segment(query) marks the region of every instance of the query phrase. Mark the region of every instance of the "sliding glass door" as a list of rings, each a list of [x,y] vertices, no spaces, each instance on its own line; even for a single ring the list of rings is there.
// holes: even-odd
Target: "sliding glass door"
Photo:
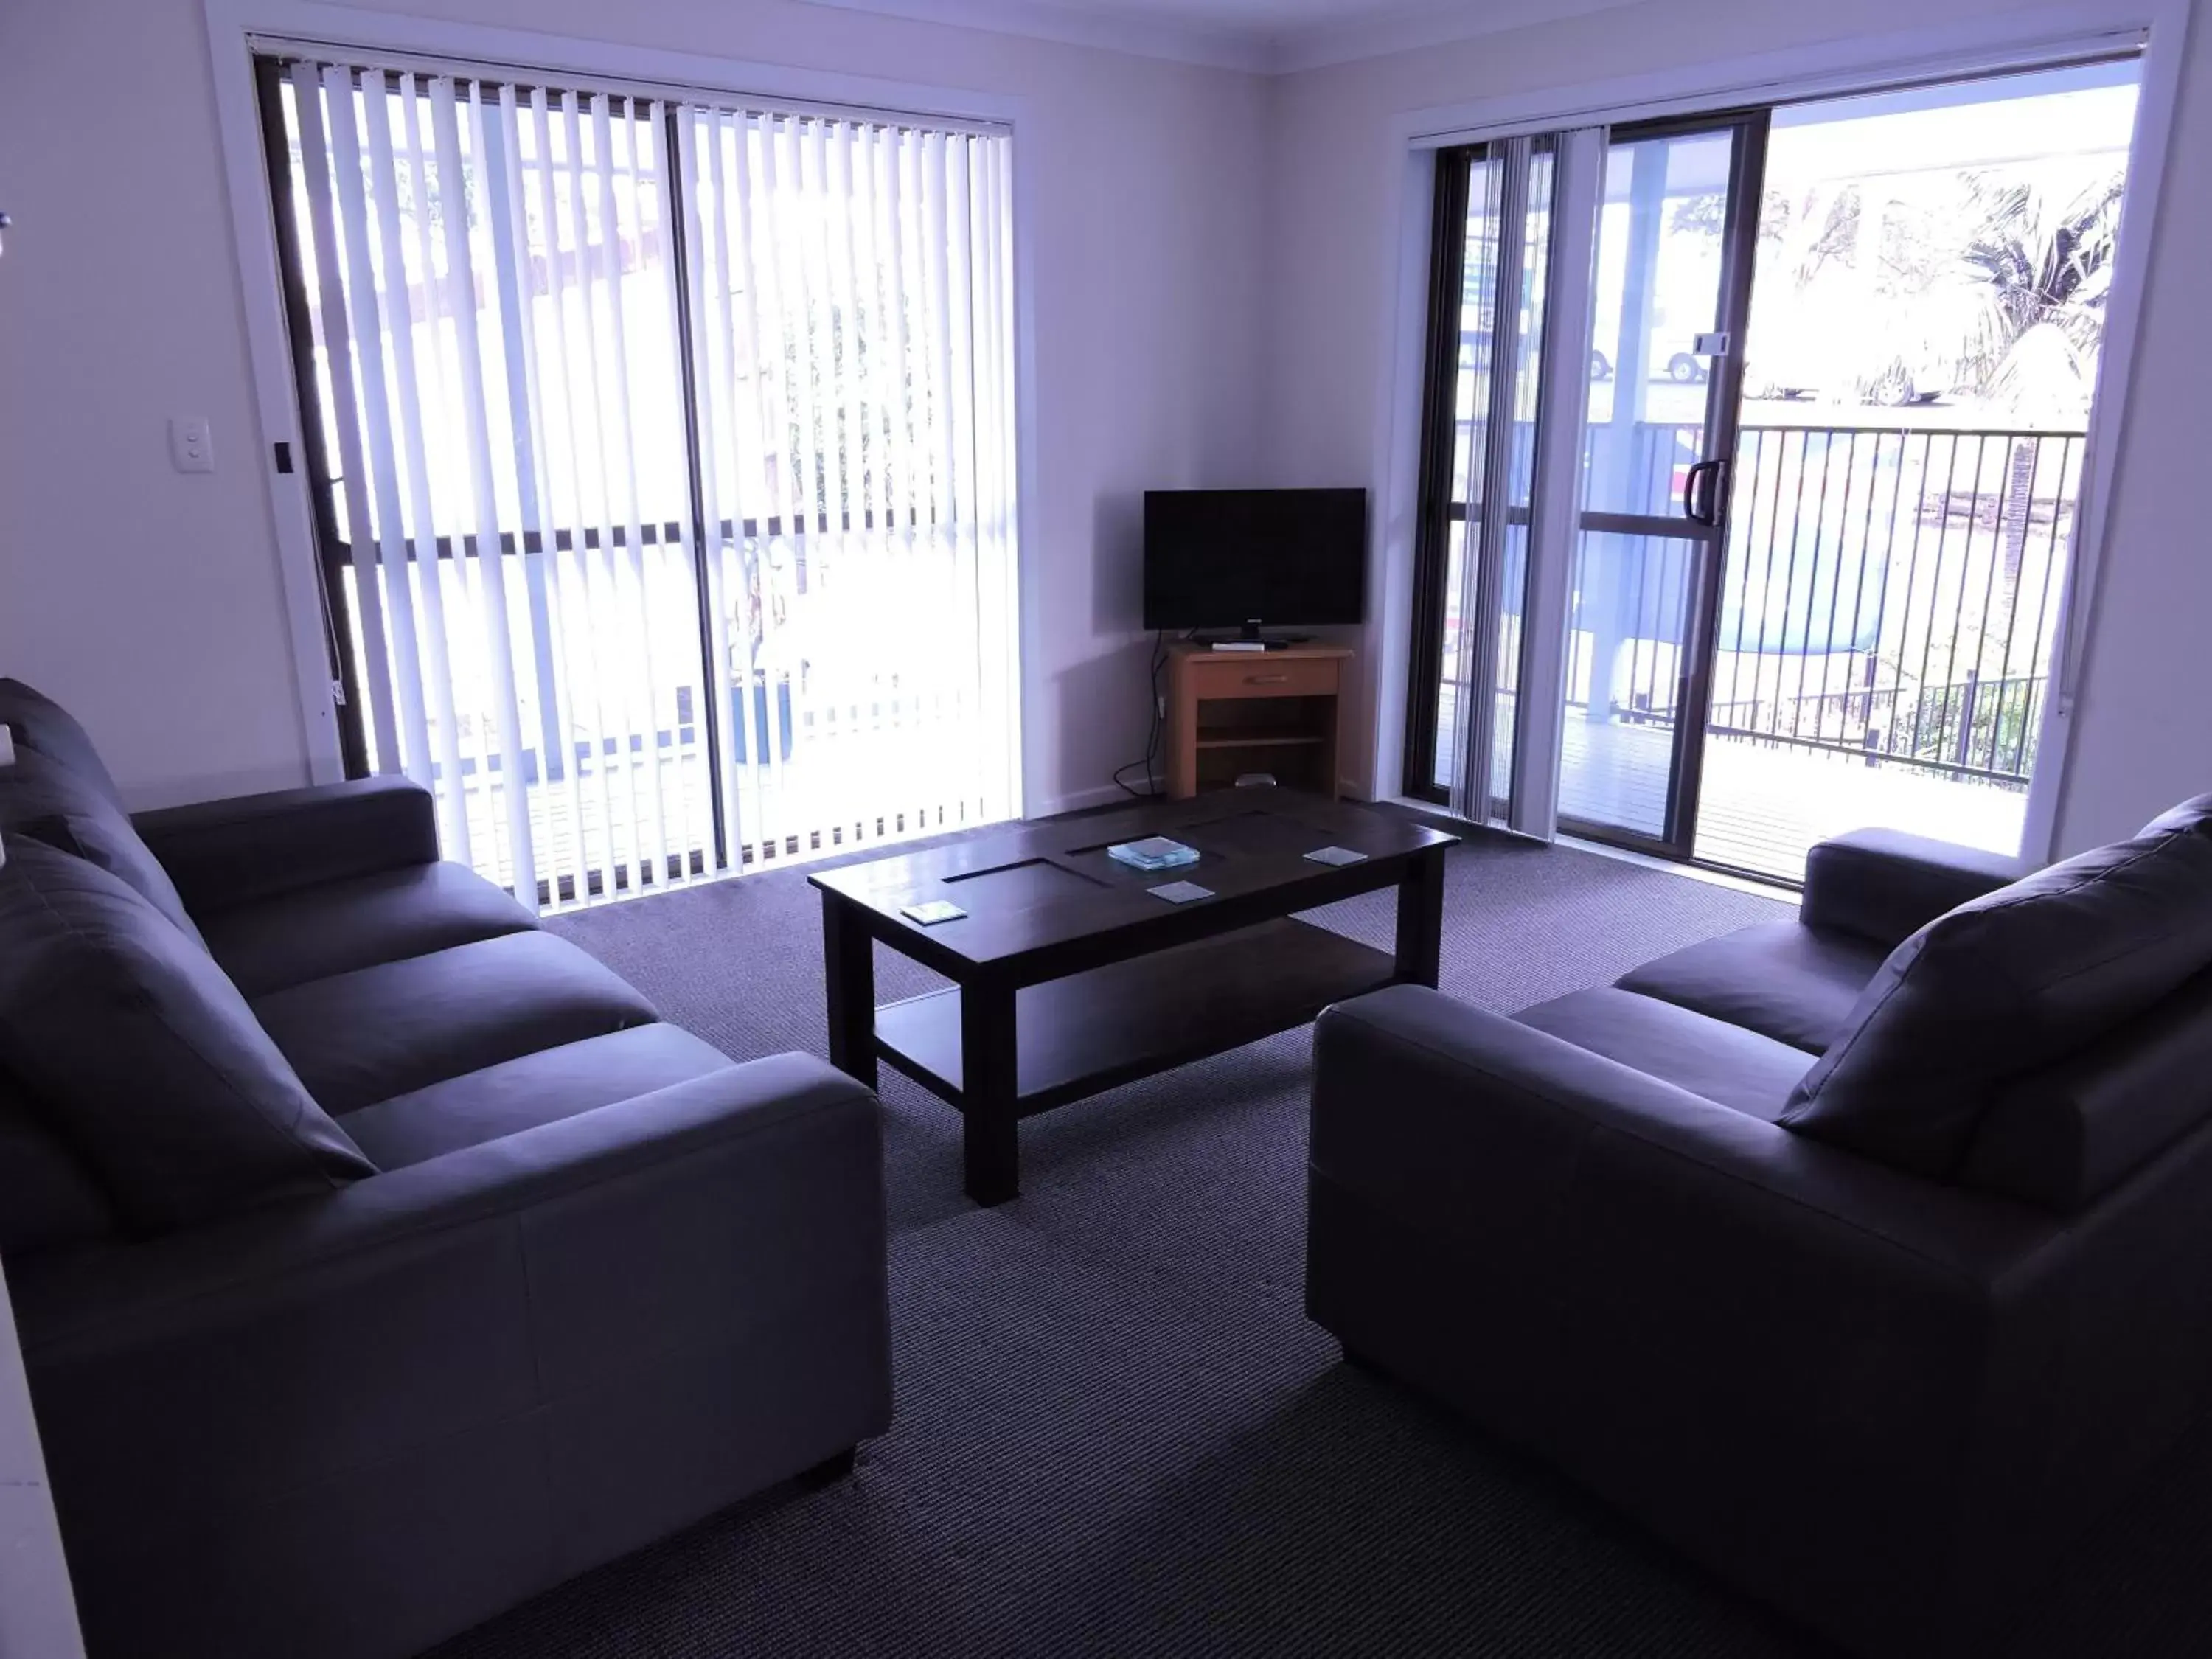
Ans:
[[[2136,106],[2136,58],[2101,62],[1705,117],[1510,138],[1439,152],[1404,793],[1536,836],[1560,828],[1653,854],[1795,881],[1814,841],[1861,825],[1887,825],[2004,852],[2018,851],[2043,729],[2063,690],[2075,531]]]
[[[545,87],[339,62],[262,60],[264,118],[349,771],[405,771],[434,790],[446,848],[530,901],[551,905],[1012,814],[1015,802],[1011,302],[1006,136]]]
[[[1572,569],[1559,770],[1559,817],[1563,825],[1677,855],[1687,854],[1698,790],[1701,733],[1709,693],[1705,629],[1725,545],[1737,393],[1732,352],[1747,299],[1748,246],[1757,216],[1737,204],[1755,200],[1764,121],[1753,117],[1675,128],[1615,130],[1607,148],[1597,238],[1590,395],[1584,435],[1584,471]]]

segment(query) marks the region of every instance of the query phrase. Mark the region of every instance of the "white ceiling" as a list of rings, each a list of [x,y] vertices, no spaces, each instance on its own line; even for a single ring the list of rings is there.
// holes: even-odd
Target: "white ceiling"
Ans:
[[[1152,56],[1268,72],[1284,72],[1430,46],[1636,3],[1632,0],[807,0],[811,3],[894,15],[957,26],[1056,40]]]

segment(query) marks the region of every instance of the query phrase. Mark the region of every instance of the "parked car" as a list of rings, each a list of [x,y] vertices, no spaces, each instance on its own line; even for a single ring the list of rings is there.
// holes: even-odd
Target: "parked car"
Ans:
[[[1664,343],[1656,343],[1649,374],[1652,380],[1666,379],[1680,385],[1700,384],[1710,376],[1706,361],[1692,351],[1678,347],[1669,351]],[[1590,377],[1595,382],[1613,379],[1615,370],[1612,358],[1602,349],[1591,349]]]

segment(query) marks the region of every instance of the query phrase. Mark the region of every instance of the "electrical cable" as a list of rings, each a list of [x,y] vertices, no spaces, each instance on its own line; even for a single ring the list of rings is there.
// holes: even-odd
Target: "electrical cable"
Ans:
[[[1144,757],[1118,768],[1113,775],[1113,781],[1127,795],[1139,799],[1157,798],[1161,793],[1156,770],[1164,732],[1164,708],[1159,677],[1166,660],[1164,629],[1157,631],[1150,672],[1152,717]],[[1146,771],[1146,787],[1140,791],[1127,781],[1125,775],[1141,766]]]

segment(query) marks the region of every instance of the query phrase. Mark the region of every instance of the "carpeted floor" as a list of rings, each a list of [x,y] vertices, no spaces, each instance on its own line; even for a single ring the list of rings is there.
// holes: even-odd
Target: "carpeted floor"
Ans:
[[[1802,1656],[1820,1649],[1657,1547],[1557,1477],[1390,1384],[1351,1370],[1300,1310],[1308,1033],[1301,1030],[1075,1105],[1023,1126],[1024,1197],[987,1212],[961,1196],[956,1115],[885,1068],[896,1420],[848,1480],[815,1494],[771,1493],[562,1588],[447,1645],[438,1659],[685,1659],[752,1655],[1325,1656]],[[1776,901],[1579,852],[1486,842],[1454,850],[1448,880],[1443,988],[1505,1012],[1613,976],[1658,951],[1788,911]],[[816,897],[795,870],[720,884],[571,917],[554,925],[640,986],[669,1017],[738,1057],[825,1047]],[[2212,1449],[2114,1519],[2031,1621],[2021,1655],[2212,1652],[2203,1589],[2212,1565]],[[1393,901],[1384,894],[1318,913],[1334,927],[1387,948]],[[878,995],[908,995],[936,982],[924,969],[879,951]]]

